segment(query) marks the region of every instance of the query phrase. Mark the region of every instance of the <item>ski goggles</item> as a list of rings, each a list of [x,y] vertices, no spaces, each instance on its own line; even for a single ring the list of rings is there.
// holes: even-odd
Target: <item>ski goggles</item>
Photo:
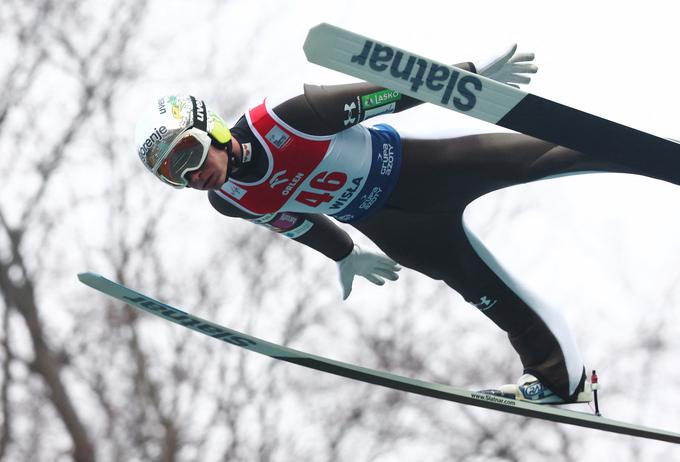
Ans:
[[[165,158],[160,164],[156,170],[157,176],[165,183],[176,188],[182,188],[187,187],[188,183],[186,175],[201,168],[206,159],[211,142],[210,138],[204,131],[194,127],[187,130],[170,145]]]

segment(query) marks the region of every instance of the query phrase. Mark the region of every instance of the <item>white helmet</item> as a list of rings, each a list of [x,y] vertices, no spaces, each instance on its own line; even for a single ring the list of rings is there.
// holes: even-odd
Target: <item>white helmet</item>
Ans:
[[[228,148],[231,144],[231,134],[222,118],[214,112],[207,109],[205,104],[202,100],[189,96],[176,96],[172,95],[159,98],[154,105],[142,113],[137,123],[135,131],[135,142],[139,157],[149,171],[165,183],[177,188],[186,187],[185,173],[199,169],[204,162],[209,144],[213,144],[221,148]],[[160,168],[177,144],[189,132],[193,132],[205,149],[197,156],[190,157],[186,152],[181,162],[181,170],[173,176],[169,175]]]

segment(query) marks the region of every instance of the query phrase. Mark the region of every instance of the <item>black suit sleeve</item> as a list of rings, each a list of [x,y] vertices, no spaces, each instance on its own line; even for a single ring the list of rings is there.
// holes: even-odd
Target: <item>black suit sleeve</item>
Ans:
[[[365,82],[326,86],[305,85],[303,94],[290,99],[275,107],[274,112],[284,121],[300,131],[313,135],[329,135],[337,133],[373,116],[389,113],[397,113],[419,105],[422,101],[379,86]],[[475,66],[471,63],[462,63],[455,66],[475,73]]]
[[[272,231],[283,235],[314,249],[333,260],[338,261],[347,256],[353,248],[353,242],[351,238],[345,231],[324,215],[287,212],[282,212],[259,216],[248,214],[223,199],[214,191],[210,191],[208,197],[212,206],[223,215],[242,218],[259,225],[263,226]]]

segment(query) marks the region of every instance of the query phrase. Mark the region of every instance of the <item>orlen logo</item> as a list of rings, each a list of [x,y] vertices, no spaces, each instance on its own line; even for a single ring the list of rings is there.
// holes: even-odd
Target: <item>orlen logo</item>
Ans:
[[[295,175],[295,176],[290,182],[284,189],[281,194],[285,196],[289,195],[296,185],[303,179],[305,175],[304,174],[300,172]]]
[[[282,190],[281,195],[288,196],[295,187],[305,176],[305,173],[299,172],[291,179],[282,176],[287,175],[287,170],[283,170],[278,172],[277,172],[270,178],[269,183],[272,189],[279,185],[290,183]]]
[[[155,143],[159,142],[168,132],[167,128],[164,126],[158,127],[160,128],[155,128],[153,132],[144,142],[139,149],[139,155],[145,159],[148,153]]]

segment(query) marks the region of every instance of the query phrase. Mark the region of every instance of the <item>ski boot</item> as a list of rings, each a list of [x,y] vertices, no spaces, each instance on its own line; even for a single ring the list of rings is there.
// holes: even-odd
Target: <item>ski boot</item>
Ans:
[[[557,404],[588,403],[593,400],[593,391],[591,383],[584,376],[584,379],[578,388],[578,392],[571,400],[565,400],[543,385],[539,379],[530,374],[523,374],[516,384],[510,384],[502,385],[499,389],[485,390],[480,392],[507,398],[530,402],[537,404]]]

